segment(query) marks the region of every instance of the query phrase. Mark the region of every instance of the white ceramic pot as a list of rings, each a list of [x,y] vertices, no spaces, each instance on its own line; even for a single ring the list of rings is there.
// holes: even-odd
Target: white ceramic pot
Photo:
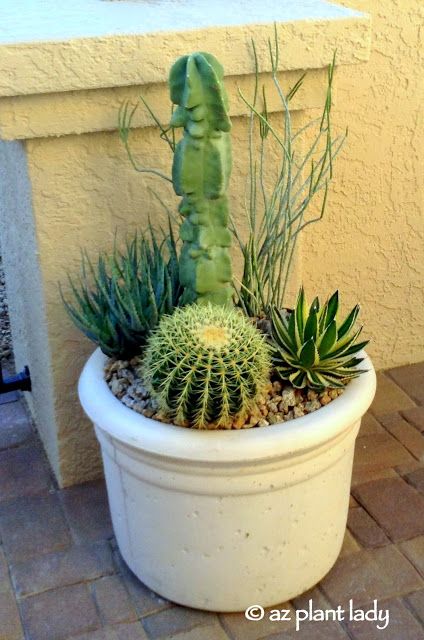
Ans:
[[[87,362],[79,381],[79,395],[83,408],[94,424],[102,452],[112,520],[120,551],[127,564],[143,583],[162,596],[180,604],[213,611],[241,611],[252,604],[271,605],[289,600],[315,585],[330,569],[336,560],[343,541],[347,517],[354,446],[361,418],[370,405],[375,392],[375,373],[369,358],[363,363],[369,371],[351,382],[341,396],[318,411],[292,421],[267,427],[235,431],[199,431],[160,423],[144,417],[124,406],[109,390],[102,374],[106,359],[98,349]]]

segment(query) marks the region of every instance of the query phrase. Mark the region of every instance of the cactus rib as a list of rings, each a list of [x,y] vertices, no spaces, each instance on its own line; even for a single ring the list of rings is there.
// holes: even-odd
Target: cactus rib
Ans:
[[[184,289],[183,302],[205,304],[209,302],[221,305],[229,305],[232,293],[231,287],[232,273],[229,251],[231,235],[228,229],[228,204],[226,194],[231,168],[230,120],[228,114],[227,98],[223,82],[223,69],[217,60],[209,53],[194,53],[177,59],[171,70],[169,80],[171,100],[177,105],[170,123],[171,128],[184,128],[183,136],[176,146],[172,170],[173,183],[176,194],[182,197],[179,209],[184,219],[179,233],[183,242],[180,259],[180,279]]]

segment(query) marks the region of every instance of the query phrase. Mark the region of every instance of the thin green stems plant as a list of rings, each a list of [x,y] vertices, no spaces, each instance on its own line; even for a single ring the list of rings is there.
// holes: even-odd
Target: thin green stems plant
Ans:
[[[327,72],[328,83],[325,103],[322,116],[309,122],[298,130],[294,131],[291,114],[291,101],[303,84],[305,73],[286,94],[283,90],[279,76],[280,53],[276,26],[273,40],[268,42],[272,81],[282,105],[283,125],[281,133],[272,123],[269,116],[264,86],[262,90],[262,109],[258,106],[259,90],[259,67],[255,43],[252,42],[255,71],[255,84],[252,102],[248,100],[239,89],[239,95],[249,110],[249,123],[248,146],[249,168],[246,208],[248,224],[248,237],[244,239],[243,229],[238,227],[233,219],[233,231],[244,259],[244,267],[241,281],[235,283],[238,305],[251,317],[270,316],[271,308],[284,308],[288,284],[299,234],[309,225],[322,219],[325,211],[329,184],[333,176],[333,163],[345,140],[348,131],[333,137],[331,123],[332,87],[335,64],[335,54]],[[279,168],[271,188],[267,187],[266,182],[270,177],[270,171],[267,161],[267,152],[270,143],[276,144],[281,156]],[[306,213],[311,203],[321,191],[323,196],[318,216],[306,218]],[[313,133],[312,141],[305,152],[299,152],[298,147],[308,133]]]
[[[120,139],[124,146],[131,164],[135,170],[140,173],[149,173],[158,177],[168,182],[172,183],[172,179],[156,169],[148,168],[139,166],[132,153],[129,141],[130,133],[134,116],[140,103],[137,103],[132,107],[128,101],[124,101],[121,105],[118,112],[118,130]],[[166,141],[174,154],[176,143],[174,129],[170,127],[166,128],[162,125],[142,95],[140,100],[148,111],[154,122],[161,132],[160,138]]]

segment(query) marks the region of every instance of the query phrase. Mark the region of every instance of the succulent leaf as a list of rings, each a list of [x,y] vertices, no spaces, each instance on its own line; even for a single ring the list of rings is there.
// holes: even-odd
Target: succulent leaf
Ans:
[[[318,313],[320,309],[320,305],[318,297],[315,297],[315,298],[312,303],[310,308],[309,313],[312,313],[313,309],[314,310]]]
[[[296,346],[293,342],[293,340],[285,323],[281,311],[274,309],[272,311],[272,321],[278,332],[284,335],[286,346],[288,353],[293,355],[296,351]]]
[[[326,321],[325,323],[327,327],[336,317],[339,306],[339,299],[338,290],[337,289],[333,295],[330,298],[326,305],[327,306]]]
[[[308,386],[315,389],[322,389],[327,387],[342,388],[350,380],[359,376],[365,370],[357,368],[364,359],[356,356],[368,343],[368,341],[357,342],[363,327],[355,331],[353,327],[359,312],[359,305],[355,306],[345,319],[338,325],[339,294],[337,290],[328,300],[321,309],[317,297],[308,309],[303,288],[301,288],[297,300],[295,308],[289,315],[273,310],[271,314],[272,330],[272,359],[275,368],[283,380],[289,380],[294,387],[301,388]]]
[[[163,234],[159,241],[151,227],[148,234],[135,235],[131,241],[127,241],[121,253],[115,246],[111,257],[101,253],[96,262],[92,262],[86,253],[82,252],[81,273],[74,281],[68,274],[70,290],[72,301],[66,300],[61,287],[60,292],[67,311],[76,326],[108,356],[122,358],[131,357],[139,353],[145,344],[149,333],[157,324],[164,313],[170,314],[179,303],[181,295],[178,273],[179,268],[177,249],[172,233],[167,235]]]
[[[360,306],[356,305],[349,314],[338,330],[337,336],[338,340],[342,339],[344,336],[350,332],[354,325],[358,316],[360,310]]]
[[[312,337],[305,343],[300,350],[299,355],[299,360],[302,368],[307,369],[311,368],[315,363],[317,359],[317,352],[314,340]]]
[[[303,343],[304,337],[304,328],[308,315],[305,299],[304,290],[302,286],[299,293],[295,311],[296,341],[298,347]]]
[[[298,338],[297,329],[296,316],[293,312],[290,316],[287,328],[289,335],[295,354],[301,346],[301,342]]]
[[[315,343],[317,338],[318,322],[317,312],[313,306],[306,321],[304,332],[304,338],[303,338],[305,342],[312,338]]]
[[[324,359],[342,356],[346,352],[350,345],[355,343],[362,331],[362,327],[360,327],[353,335],[349,334],[345,335],[341,340],[337,340],[333,348],[330,353],[326,354],[323,358]]]
[[[334,319],[326,328],[318,344],[319,353],[320,357],[325,356],[333,347],[336,341],[337,337],[337,325]]]

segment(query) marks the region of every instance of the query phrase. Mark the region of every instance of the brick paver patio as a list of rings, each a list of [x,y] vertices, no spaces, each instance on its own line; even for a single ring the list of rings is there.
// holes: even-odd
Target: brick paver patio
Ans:
[[[187,609],[166,602],[145,588],[125,566],[114,542],[103,481],[61,490],[57,489],[38,439],[32,429],[22,401],[0,406],[0,640],[145,640],[343,640],[424,640],[424,364],[396,368],[379,375],[379,385],[375,402],[363,421],[356,451],[348,527],[341,556],[332,570],[311,592],[277,608],[289,610],[290,621],[247,621],[243,614],[215,614]],[[355,608],[369,611],[377,598],[379,608],[390,610],[390,622],[385,630],[377,630],[375,622],[354,620],[304,622],[296,632],[294,611],[307,608],[310,597],[316,609],[346,608],[351,598]]]

